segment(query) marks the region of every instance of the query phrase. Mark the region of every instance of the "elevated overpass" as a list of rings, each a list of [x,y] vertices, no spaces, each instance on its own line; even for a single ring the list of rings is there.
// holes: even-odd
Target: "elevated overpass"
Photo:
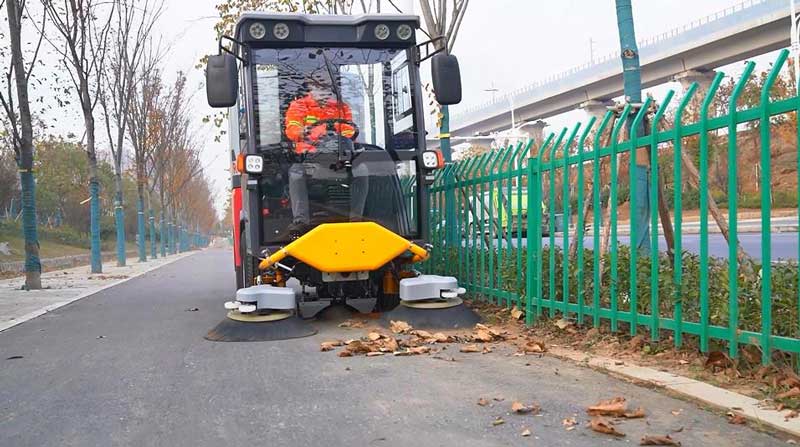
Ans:
[[[789,46],[790,42],[790,16],[788,0],[747,0],[719,12],[639,42],[643,89],[677,79],[691,80],[718,67]],[[464,108],[456,106],[451,108],[450,134],[454,137],[471,137],[510,128],[511,119],[510,102],[514,104],[515,121],[519,123],[542,119],[573,110],[586,104],[602,107],[608,101],[623,94],[622,70],[619,51],[594,61],[528,85],[483,104]],[[429,145],[438,146],[438,140],[431,139]]]

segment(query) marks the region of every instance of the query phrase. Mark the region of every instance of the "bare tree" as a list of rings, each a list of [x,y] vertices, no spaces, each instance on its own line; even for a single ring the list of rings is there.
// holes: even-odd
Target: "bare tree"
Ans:
[[[163,2],[147,0],[140,1],[136,6],[124,0],[115,0],[115,25],[110,36],[113,45],[109,51],[108,69],[101,73],[105,86],[100,96],[108,142],[112,154],[115,177],[115,198],[114,202],[117,239],[117,265],[123,267],[126,263],[126,243],[124,219],[124,202],[122,182],[124,143],[137,81],[138,70],[142,63],[148,41],[154,25],[163,11]],[[140,195],[137,205],[138,252],[140,261],[146,261],[146,251],[144,237],[144,203]]]
[[[30,289],[41,289],[41,265],[39,261],[39,247],[37,231],[37,220],[35,200],[35,182],[33,170],[33,129],[29,98],[28,84],[37,61],[44,33],[41,33],[30,61],[27,66],[23,56],[21,37],[24,19],[31,16],[25,12],[25,0],[5,0],[10,37],[10,46],[11,62],[4,74],[7,92],[0,91],[0,102],[10,130],[12,145],[19,170],[22,195],[23,230],[25,242],[25,265],[26,277],[25,288]],[[43,13],[40,30],[44,31],[46,17]],[[4,56],[5,51],[0,50],[0,55]]]
[[[113,26],[115,3],[102,2],[95,0],[42,0],[46,12],[59,35],[59,42],[46,38],[61,57],[61,61],[68,72],[73,86],[78,96],[85,127],[85,142],[90,174],[89,187],[90,199],[91,273],[102,273],[102,266],[100,239],[100,205],[99,192],[100,184],[98,176],[94,110],[100,98],[102,89],[102,74],[105,69],[109,42],[109,35]]]

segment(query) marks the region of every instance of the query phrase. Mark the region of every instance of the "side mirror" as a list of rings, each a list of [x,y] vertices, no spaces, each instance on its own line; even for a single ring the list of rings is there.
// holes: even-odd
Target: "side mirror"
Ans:
[[[209,56],[206,69],[206,87],[207,99],[210,106],[216,108],[232,107],[236,104],[238,93],[238,69],[236,63],[236,59],[233,55],[225,53],[217,55]]]
[[[461,103],[462,95],[460,72],[458,61],[456,57],[452,55],[442,53],[438,53],[432,57],[431,64],[433,85],[437,102],[443,105],[449,105]]]

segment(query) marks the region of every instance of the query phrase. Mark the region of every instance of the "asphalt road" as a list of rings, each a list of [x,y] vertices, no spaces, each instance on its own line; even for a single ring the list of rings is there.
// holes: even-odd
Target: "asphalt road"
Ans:
[[[772,233],[771,238],[771,257],[773,261],[798,259],[798,244],[800,237],[796,232],[790,233]],[[761,233],[739,233],[739,242],[745,252],[755,259],[762,259]],[[716,258],[728,259],[728,245],[721,234],[709,234],[709,255]],[[683,249],[691,253],[700,254],[700,234],[684,234],[682,241]],[[659,241],[659,251],[666,252],[667,247],[666,242],[661,235]],[[556,246],[563,247],[563,235],[559,232],[555,237]],[[593,240],[591,236],[584,239],[584,244],[587,249],[593,248]],[[630,238],[626,235],[618,236],[619,243],[628,245]],[[549,237],[543,237],[543,246],[549,245]],[[511,242],[512,247],[517,247],[517,240],[515,236]],[[527,239],[522,237],[522,246],[525,247]],[[503,240],[502,247],[507,246],[507,240]],[[472,241],[464,241],[464,245],[470,245]],[[495,243],[498,247],[502,244],[496,239]],[[476,244],[480,245],[480,239]]]
[[[728,425],[723,417],[669,397],[554,358],[516,357],[497,352],[487,355],[458,353],[454,347],[446,352],[458,360],[452,363],[427,356],[409,357],[345,358],[319,351],[319,343],[330,338],[360,336],[364,330],[338,328],[334,323],[319,327],[320,333],[313,337],[280,342],[226,343],[204,341],[203,335],[223,317],[222,303],[234,293],[229,251],[209,249],[0,333],[0,446],[8,446],[390,446],[483,446],[506,445],[566,446],[636,445],[643,434],[671,434],[685,445],[763,446],[781,444],[777,439],[744,426]],[[585,406],[618,395],[626,396],[632,405],[645,407],[648,418],[623,422],[616,428],[628,434],[622,441],[586,429]],[[513,399],[539,402],[543,416],[507,415]],[[576,415],[580,425],[570,432],[563,429],[562,419]],[[489,407],[475,405],[478,398],[505,398]],[[520,438],[523,427],[529,427],[534,436]],[[507,423],[493,427],[492,421],[500,415]],[[677,417],[670,411],[684,409]]]

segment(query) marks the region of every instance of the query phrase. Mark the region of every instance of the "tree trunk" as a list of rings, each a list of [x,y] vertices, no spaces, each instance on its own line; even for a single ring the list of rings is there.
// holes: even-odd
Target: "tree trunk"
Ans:
[[[116,233],[117,263],[118,266],[122,267],[126,265],[126,246],[125,225],[125,221],[123,201],[122,179],[119,166],[115,166],[115,174],[114,178],[115,182],[115,191],[114,210]]]
[[[146,231],[144,209],[144,196],[143,185],[139,182],[137,182],[137,243],[139,259],[140,262],[147,262],[146,236]]]
[[[39,247],[37,227],[37,217],[35,199],[35,182],[33,172],[33,130],[28,94],[28,85],[24,61],[22,55],[20,38],[21,34],[21,12],[19,8],[18,0],[6,0],[9,23],[12,59],[14,69],[16,90],[19,113],[20,132],[19,139],[13,143],[18,149],[18,163],[22,193],[22,222],[25,245],[25,269],[26,275],[25,288],[29,290],[41,289],[41,266],[39,258]]]
[[[102,273],[102,262],[100,228],[100,205],[99,200],[100,186],[95,148],[95,123],[88,96],[88,84],[84,81],[82,86],[87,89],[82,94],[84,97],[84,104],[83,111],[86,130],[87,152],[90,178],[89,182],[90,202],[90,228],[91,250],[91,273]]]
[[[730,244],[729,229],[728,223],[726,218],[717,205],[709,189],[707,192],[709,212],[713,217],[727,243]],[[700,178],[698,170],[689,156],[685,151],[681,151],[681,156],[683,163],[686,167],[689,175],[689,180],[695,187],[699,187],[699,182]],[[737,257],[740,265],[747,267],[752,266],[753,261],[742,248],[741,244],[737,244]],[[752,272],[751,268],[747,269]]]

